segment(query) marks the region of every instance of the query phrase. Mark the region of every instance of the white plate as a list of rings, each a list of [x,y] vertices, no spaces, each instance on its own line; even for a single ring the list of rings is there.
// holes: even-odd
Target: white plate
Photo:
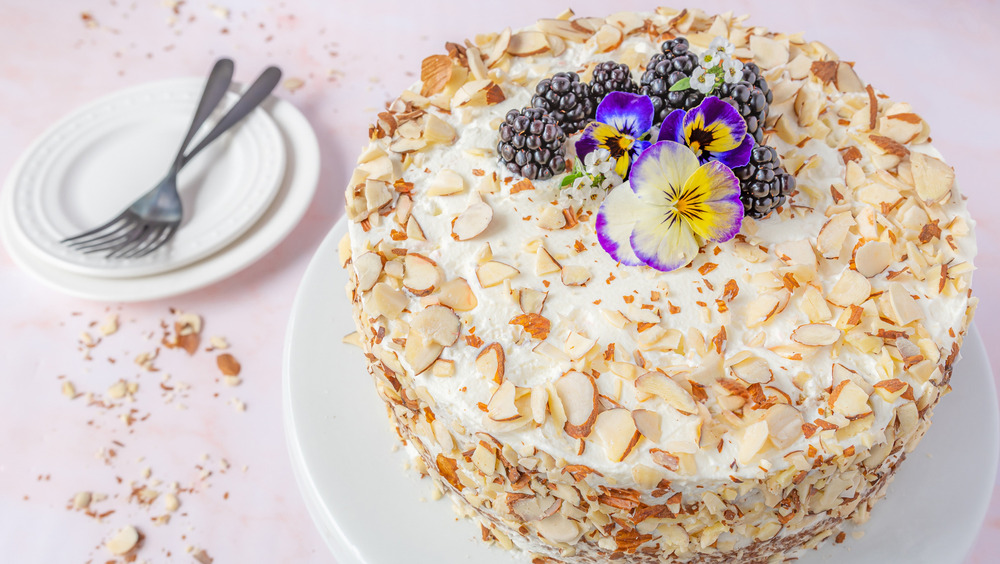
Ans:
[[[479,564],[512,564],[518,561],[513,554],[481,543],[478,526],[455,517],[448,502],[420,502],[430,491],[429,482],[416,480],[413,470],[404,470],[405,454],[391,452],[397,440],[358,349],[341,343],[342,337],[355,329],[345,294],[346,273],[339,268],[337,244],[347,227],[342,218],[318,249],[303,279],[294,304],[285,343],[283,395],[286,434],[296,476],[311,514],[339,564],[395,564],[401,562],[475,562]],[[973,327],[963,349],[964,359],[957,365],[952,382],[955,391],[944,398],[935,413],[932,428],[898,472],[886,498],[877,505],[861,539],[851,539],[840,545],[828,544],[797,561],[804,564],[825,562],[939,564],[960,563],[973,543],[987,508],[997,467],[998,416],[992,376],[979,334]]]
[[[309,206],[316,188],[320,164],[319,148],[315,134],[307,120],[292,104],[272,97],[262,106],[269,114],[282,136],[286,162],[283,177],[273,203],[259,220],[232,243],[215,254],[187,266],[154,276],[123,278],[94,277],[69,272],[39,258],[20,236],[20,231],[13,226],[12,191],[7,189],[0,195],[0,237],[14,261],[22,268],[46,284],[65,293],[94,300],[125,302],[152,300],[189,292],[227,277],[250,265],[277,245],[297,224]]]
[[[279,191],[285,163],[285,153],[280,131],[266,112],[259,108],[194,158],[178,175],[178,188],[184,207],[184,219],[176,236],[159,250],[144,257],[126,260],[107,259],[104,253],[85,254],[61,244],[61,240],[93,228],[109,220],[158,183],[166,173],[187,130],[204,86],[204,79],[188,78],[149,83],[111,94],[71,113],[39,137],[21,157],[5,184],[11,193],[16,223],[29,247],[50,264],[80,274],[120,278],[152,275],[182,267],[214,253],[236,239],[262,216]],[[239,97],[231,92],[195,138],[192,147]]]

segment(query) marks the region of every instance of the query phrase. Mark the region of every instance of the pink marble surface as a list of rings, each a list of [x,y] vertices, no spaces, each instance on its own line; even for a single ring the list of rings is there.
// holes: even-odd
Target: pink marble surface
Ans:
[[[154,302],[126,305],[93,303],[56,294],[16,268],[5,251],[0,253],[0,560],[10,562],[103,562],[111,558],[102,543],[115,528],[132,523],[147,537],[139,558],[150,562],[189,561],[188,550],[204,550],[218,562],[333,562],[311,521],[293,479],[283,434],[280,397],[282,340],[295,290],[313,251],[341,213],[342,187],[375,110],[415,79],[421,57],[472,34],[517,25],[561,11],[565,4],[522,0],[488,3],[423,2],[417,13],[412,2],[218,0],[227,16],[201,2],[66,1],[5,0],[0,7],[0,174],[5,176],[29,142],[70,109],[121,88],[156,79],[204,74],[218,55],[231,55],[237,62],[236,80],[248,81],[266,64],[276,64],[305,83],[299,91],[278,93],[304,111],[318,133],[323,160],[319,189],[306,217],[284,242],[262,260],[237,275],[201,291]],[[754,14],[751,22],[824,40],[883,91],[908,102],[932,124],[936,144],[954,166],[978,223],[979,251],[976,290],[983,300],[976,320],[995,368],[1000,366],[1000,352],[994,346],[1000,323],[1000,303],[984,288],[1000,275],[998,196],[994,171],[1000,158],[995,136],[1000,127],[995,101],[1000,82],[991,65],[1000,48],[991,24],[1000,21],[1000,3],[963,0],[940,3],[848,1],[836,2],[700,1],[705,10]],[[207,335],[225,335],[243,366],[242,383],[234,388],[220,381],[213,354],[163,351],[156,363],[160,372],[144,372],[132,362],[137,354],[153,350],[170,307],[202,314]],[[968,563],[995,562],[1000,550],[1000,496],[996,493]],[[107,408],[61,395],[64,380],[100,398],[118,378],[138,383],[133,402],[114,399]],[[177,481],[181,506],[167,525],[152,522],[164,513],[162,497],[147,506],[130,497],[134,485],[166,492]],[[655,3],[630,0],[611,2],[573,1],[577,13],[599,15],[615,9],[650,9]],[[83,331],[99,336],[96,326],[110,312],[120,315],[121,328],[85,354],[79,342]],[[100,520],[66,508],[76,492],[85,490],[110,496],[92,507],[98,513],[114,510]]]

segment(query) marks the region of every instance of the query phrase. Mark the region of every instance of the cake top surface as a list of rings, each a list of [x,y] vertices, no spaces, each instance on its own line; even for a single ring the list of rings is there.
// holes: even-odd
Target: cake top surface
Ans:
[[[649,14],[616,14],[605,19],[543,20],[525,30],[484,35],[424,61],[422,79],[380,115],[347,190],[351,265],[357,275],[363,315],[385,330],[367,336],[374,358],[408,378],[435,413],[472,433],[483,432],[527,456],[538,448],[565,465],[596,472],[611,484],[651,486],[664,476],[676,484],[758,478],[801,461],[867,449],[881,441],[900,404],[918,401],[929,389],[946,384],[972,306],[968,292],[976,247],[972,223],[951,171],[929,142],[929,127],[907,104],[895,102],[865,83],[824,44],[741,24],[741,19],[662,10]],[[498,127],[508,111],[530,106],[537,82],[559,72],[576,72],[589,81],[597,62],[628,63],[636,80],[670,29],[683,31],[698,54],[721,34],[734,46],[734,57],[759,64],[774,95],[764,132],[798,187],[790,201],[762,219],[743,218],[738,235],[724,242],[705,242],[690,264],[669,272],[621,264],[601,247],[594,221],[610,188],[605,182],[526,179],[507,171],[497,159]],[[574,134],[566,145],[570,160],[573,156]]]

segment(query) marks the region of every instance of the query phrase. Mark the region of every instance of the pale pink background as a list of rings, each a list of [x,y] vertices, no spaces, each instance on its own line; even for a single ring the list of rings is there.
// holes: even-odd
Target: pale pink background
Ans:
[[[218,562],[333,562],[313,525],[292,477],[281,419],[281,360],[284,332],[296,287],[316,246],[341,214],[343,185],[375,111],[416,78],[422,56],[443,50],[443,43],[557,14],[566,4],[561,1],[429,2],[216,0],[230,12],[224,20],[203,2],[181,3],[176,15],[166,2],[121,0],[68,1],[4,0],[0,7],[0,171],[4,177],[30,141],[69,110],[118,89],[151,80],[205,74],[217,56],[230,55],[237,61],[236,80],[246,81],[272,62],[306,83],[300,91],[278,93],[303,111],[317,131],[323,159],[319,188],[306,218],[278,248],[252,267],[207,289],[156,302],[109,307],[121,313],[123,329],[93,350],[94,361],[85,361],[76,341],[89,322],[102,319],[109,306],[56,294],[16,268],[6,253],[0,251],[0,519],[0,560],[11,562],[102,562],[111,556],[101,546],[108,533],[127,522],[140,526],[148,538],[139,558],[154,562],[185,561],[187,547],[203,548]],[[699,1],[704,10],[753,14],[751,22],[825,41],[881,90],[908,102],[932,124],[935,143],[955,167],[978,224],[977,293],[984,299],[976,319],[994,366],[1000,366],[1000,351],[995,350],[1000,304],[988,289],[999,276],[997,167],[1000,162],[997,60],[1000,49],[993,27],[1000,19],[1000,4],[992,1],[927,2],[854,0],[837,2]],[[218,381],[213,355],[203,352],[190,359],[174,351],[161,355],[161,373],[140,373],[129,359],[154,346],[146,339],[172,307],[203,314],[208,335],[226,335],[244,368],[242,386],[228,388]],[[159,500],[152,511],[127,502],[129,482],[149,483],[152,478],[194,487],[169,525],[154,526],[149,519],[161,513]],[[136,403],[105,410],[60,396],[61,374],[85,391],[103,392],[118,377],[140,382]],[[1000,551],[1000,497],[996,495],[968,562],[995,562]],[[77,490],[91,490],[119,496],[95,507],[117,510],[101,522],[65,508]],[[578,14],[599,16],[618,9],[652,9],[654,1],[575,1]],[[164,371],[191,386],[186,397],[166,405],[159,383]],[[146,420],[127,427],[116,415],[134,407]],[[108,465],[95,455],[110,446],[118,453]],[[247,412],[235,411],[231,398],[246,402]],[[87,27],[80,13],[89,12],[98,26]]]

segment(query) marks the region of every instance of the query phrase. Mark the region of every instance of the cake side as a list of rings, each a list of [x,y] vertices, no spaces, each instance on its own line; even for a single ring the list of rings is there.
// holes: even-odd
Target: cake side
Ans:
[[[617,14],[606,19],[544,20],[524,31],[488,35],[425,61],[424,79],[381,115],[348,189],[349,240],[341,251],[352,277],[349,295],[379,392],[390,407],[400,430],[426,461],[430,472],[479,511],[499,541],[567,560],[586,562],[618,553],[631,562],[658,561],[659,555],[710,562],[739,553],[769,554],[829,535],[840,519],[865,515],[900,460],[926,430],[933,405],[949,387],[950,372],[974,306],[968,295],[975,246],[971,220],[947,167],[928,143],[929,127],[906,105],[893,102],[864,83],[824,45],[741,25],[741,19],[662,9],[655,14]],[[560,180],[528,181],[505,172],[496,162],[496,129],[507,110],[528,105],[536,82],[559,71],[578,71],[586,78],[599,61],[614,60],[638,69],[664,39],[685,34],[698,50],[722,31],[736,47],[736,55],[760,64],[775,95],[765,132],[799,187],[791,202],[761,221],[746,219],[736,239],[706,246],[690,266],[668,274],[616,264],[598,245],[593,219],[605,191],[597,186],[563,189]]]

